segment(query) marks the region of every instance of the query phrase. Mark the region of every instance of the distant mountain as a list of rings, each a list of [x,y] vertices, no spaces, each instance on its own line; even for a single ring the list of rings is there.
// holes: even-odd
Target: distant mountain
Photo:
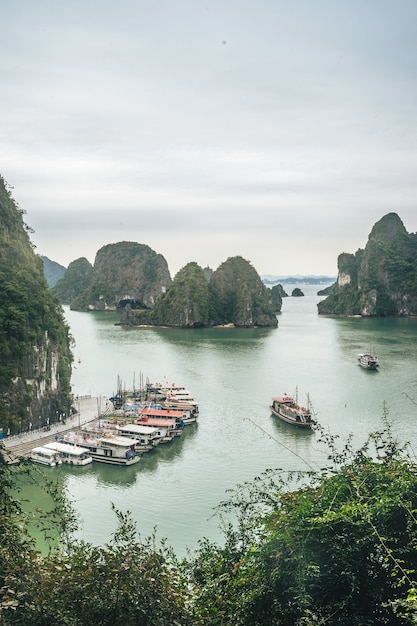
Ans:
[[[49,288],[53,287],[63,276],[65,274],[66,268],[63,266],[45,256],[41,256],[44,268],[44,274],[46,278]]]
[[[330,284],[336,282],[336,277],[331,277],[323,275],[318,276],[310,275],[294,275],[282,276],[268,275],[264,275],[260,277],[265,285],[286,284],[304,284],[321,285]]]

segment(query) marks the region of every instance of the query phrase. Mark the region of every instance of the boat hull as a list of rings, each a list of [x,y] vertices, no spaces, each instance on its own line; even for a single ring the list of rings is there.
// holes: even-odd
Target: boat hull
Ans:
[[[311,429],[315,422],[304,422],[298,421],[294,418],[283,414],[280,410],[271,405],[270,408],[271,412],[274,416],[287,423],[295,426],[302,429]]]

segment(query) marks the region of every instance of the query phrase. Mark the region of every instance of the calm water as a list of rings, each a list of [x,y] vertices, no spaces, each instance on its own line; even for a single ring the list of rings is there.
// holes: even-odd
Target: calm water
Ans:
[[[214,540],[221,537],[217,520],[211,518],[214,508],[236,484],[252,479],[268,468],[299,469],[322,466],[326,454],[315,433],[303,433],[275,420],[268,410],[271,397],[282,392],[293,393],[297,387],[301,401],[309,394],[318,420],[331,433],[340,435],[342,443],[351,432],[358,444],[363,442],[368,432],[380,428],[384,402],[399,439],[417,444],[417,407],[409,398],[417,402],[417,319],[330,319],[317,316],[317,286],[303,286],[304,298],[285,298],[277,330],[218,329],[214,330],[128,329],[114,325],[118,318],[115,314],[65,312],[75,340],[73,394],[111,395],[116,392],[118,376],[128,388],[139,385],[140,377],[183,384],[197,397],[200,407],[198,424],[187,426],[182,437],[145,455],[136,466],[124,469],[95,463],[91,467],[50,469],[63,475],[70,496],[80,517],[80,537],[93,543],[106,544],[116,525],[111,503],[121,510],[131,512],[143,537],[149,535],[156,526],[158,538],[165,537],[180,556],[188,546],[193,549],[204,535]],[[380,372],[367,372],[356,364],[357,354],[372,345],[380,360]]]

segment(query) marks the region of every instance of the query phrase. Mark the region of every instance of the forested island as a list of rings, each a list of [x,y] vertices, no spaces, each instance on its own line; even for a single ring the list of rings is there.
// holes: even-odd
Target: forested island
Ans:
[[[327,298],[318,303],[319,314],[373,316],[381,317],[392,316],[417,316],[417,234],[407,232],[397,213],[389,213],[373,226],[365,249],[360,249],[354,254],[341,253],[338,258],[338,277]]]

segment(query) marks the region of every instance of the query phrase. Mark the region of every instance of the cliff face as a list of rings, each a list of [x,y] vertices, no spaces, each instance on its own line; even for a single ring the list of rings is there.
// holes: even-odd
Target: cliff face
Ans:
[[[194,328],[208,326],[209,320],[209,294],[208,285],[204,270],[196,262],[191,262],[179,271],[168,291],[156,304],[151,312],[133,312],[130,306],[125,309],[121,323],[129,325],[142,324],[188,328]]]
[[[166,291],[171,283],[171,279],[167,263],[163,256],[155,252],[146,245],[133,242],[121,242],[119,243],[106,245],[97,252],[90,284],[71,304],[71,309],[83,311],[88,310],[115,310],[129,304],[135,308],[152,309],[156,303]]]
[[[270,303],[271,295],[250,263],[239,257],[229,259],[214,272],[204,270],[195,262],[188,263],[177,275],[168,291],[157,303],[152,311],[136,311],[129,307],[124,310],[121,324],[134,325],[142,324],[188,328],[207,327],[232,324],[237,327],[276,327],[278,322]],[[275,306],[279,306],[277,293]]]
[[[39,426],[48,419],[52,423],[56,418],[57,413],[68,413],[71,406],[70,385],[72,354],[71,356],[69,332],[59,303],[51,296],[45,276],[42,260],[35,254],[22,216],[23,212],[14,201],[3,179],[0,177],[0,394],[0,425],[4,434]]]
[[[211,307],[210,315],[212,324],[217,325],[232,323],[237,327],[276,327],[278,322],[270,304],[270,293],[251,264],[240,256],[227,259],[213,274],[209,284]]]
[[[330,296],[318,304],[318,313],[325,314],[377,316],[417,315],[417,234],[408,234],[398,214],[390,213],[377,222],[372,229],[365,250],[359,250],[354,254],[341,254],[338,259],[338,278]]]
[[[66,271],[62,277],[51,289],[51,293],[59,299],[64,304],[70,304],[78,298],[88,287],[92,279],[93,273],[93,268],[91,264],[86,258],[82,257],[70,263]]]

